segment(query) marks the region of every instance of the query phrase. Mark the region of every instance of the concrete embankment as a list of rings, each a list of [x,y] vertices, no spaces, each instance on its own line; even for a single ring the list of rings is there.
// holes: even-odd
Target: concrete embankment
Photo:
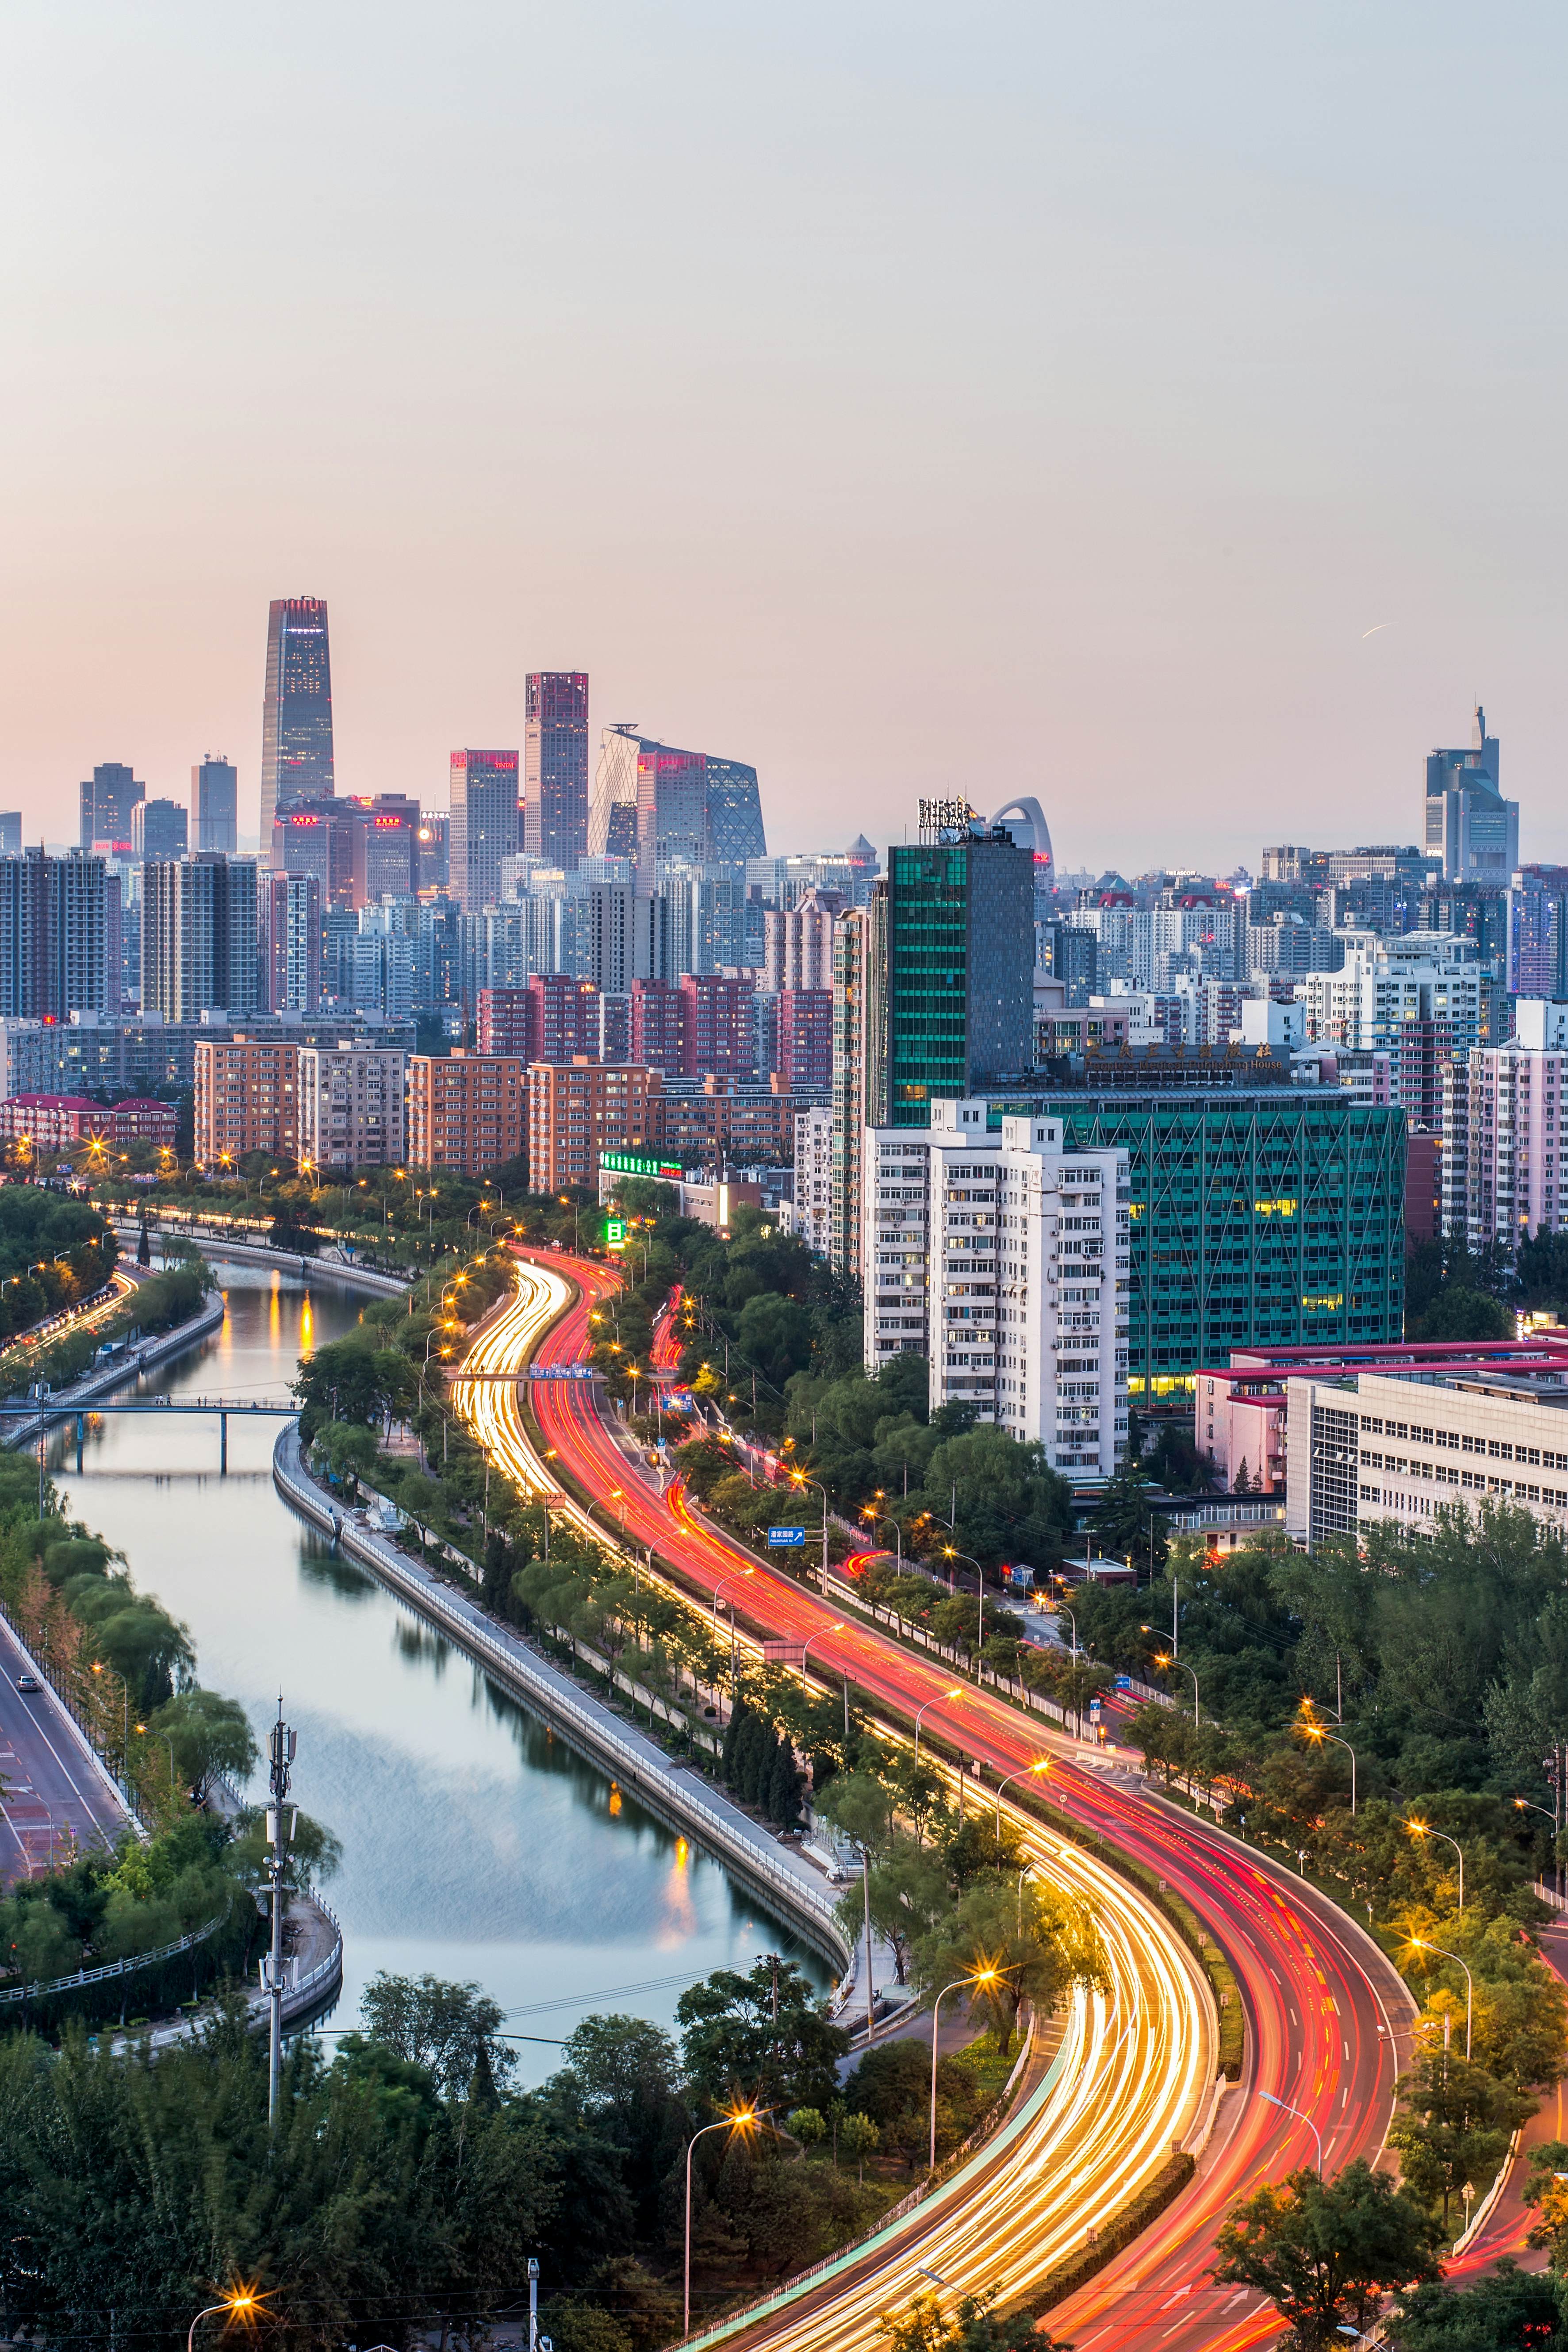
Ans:
[[[621,1788],[719,1860],[843,1971],[851,1952],[834,1916],[837,1895],[822,1874],[590,1694],[510,1629],[497,1624],[482,1609],[344,1510],[304,1467],[297,1428],[292,1423],[279,1433],[274,1451],[274,1479],[284,1498],[309,1522],[337,1538],[339,1545],[427,1622],[434,1625],[591,1761],[612,1774]]]

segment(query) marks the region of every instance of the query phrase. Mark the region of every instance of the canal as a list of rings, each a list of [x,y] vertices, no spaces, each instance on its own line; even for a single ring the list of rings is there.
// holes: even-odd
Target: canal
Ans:
[[[714,1863],[629,1801],[456,1650],[294,1518],[270,1483],[275,1422],[231,1420],[226,1475],[219,1475],[217,1423],[197,1416],[109,1416],[89,1425],[79,1475],[73,1423],[50,1438],[50,1469],[78,1517],[123,1553],[132,1578],[188,1626],[202,1684],[242,1700],[261,1740],[279,1696],[300,1737],[294,1795],[342,1842],[342,1864],[323,1891],[344,1926],[346,1979],[333,2024],[353,2025],[362,1988],[378,1969],[475,1980],[505,2009],[516,2042],[520,2082],[540,2081],[560,2063],[558,2044],[590,2011],[618,2010],[671,2025],[680,1989],[718,1967],[747,1968],[766,1949],[790,1954],[825,1986],[827,1967]],[[257,1269],[220,1266],[227,1311],[223,1328],[148,1378],[150,1390],[284,1398],[300,1353],[353,1328],[363,1300],[323,1277],[303,1284]]]

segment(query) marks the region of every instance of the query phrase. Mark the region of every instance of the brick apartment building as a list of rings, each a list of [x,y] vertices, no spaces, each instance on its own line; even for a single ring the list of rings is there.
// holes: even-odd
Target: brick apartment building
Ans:
[[[675,984],[660,979],[635,979],[630,992],[629,1062],[673,1077],[681,1074],[680,996]]]
[[[490,987],[479,992],[477,1041],[480,1055],[510,1054],[528,1061],[568,1062],[580,1055],[598,1058],[601,1051],[600,993],[595,982],[563,973],[534,974],[523,987]]]
[[[298,1045],[255,1038],[237,1033],[231,1040],[197,1041],[194,1050],[195,1158],[209,1168],[237,1161],[245,1152],[260,1151],[293,1160],[298,1150]]]
[[[681,1076],[695,1077],[717,1075],[747,1080],[755,1075],[755,989],[753,977],[731,978],[716,972],[683,975],[679,984]]]
[[[784,1091],[827,1091],[832,1079],[833,999],[831,989],[784,989],[777,997],[778,1042],[775,1069]]]
[[[569,1064],[533,1063],[527,1074],[529,1178],[531,1190],[552,1192],[574,1186],[588,1188],[596,1182],[602,1151],[645,1149],[651,1140],[650,1126],[657,1118],[662,1087],[661,1074],[637,1066],[605,1066],[584,1060]]]
[[[521,1154],[524,1133],[524,1063],[521,1055],[473,1055],[456,1050],[447,1056],[416,1055],[408,1058],[407,1148],[410,1163],[420,1168],[446,1169],[472,1177],[483,1174]]]

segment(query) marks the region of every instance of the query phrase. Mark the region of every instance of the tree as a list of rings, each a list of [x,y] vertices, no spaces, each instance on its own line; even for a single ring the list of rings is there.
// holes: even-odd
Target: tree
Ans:
[[[149,1719],[153,1733],[170,1739],[176,1774],[200,1804],[205,1805],[216,1780],[221,1775],[240,1785],[248,1778],[259,1753],[246,1711],[239,1702],[194,1685],[167,1701]]]
[[[1538,2145],[1530,2150],[1528,2177],[1522,2192],[1524,2201],[1534,2209],[1538,2217],[1526,2241],[1531,2247],[1547,2249],[1552,2271],[1561,2275],[1568,2273],[1568,2143],[1552,2141]]]
[[[1031,1879],[1013,1887],[994,1878],[978,1882],[915,1948],[913,1978],[921,1990],[934,1993],[947,1984],[986,1972],[984,1983],[977,1980],[973,1996],[990,2011],[1004,2055],[1009,2050],[1022,2003],[1027,1999],[1042,2017],[1049,2015],[1070,1985],[1109,1988],[1109,1978],[1102,1948],[1089,1908]]]
[[[826,2009],[795,1963],[763,1959],[746,1975],[722,1969],[681,1994],[676,2009],[688,2078],[716,2105],[739,2092],[758,2105],[775,2108],[810,2105],[825,2110],[834,2093],[836,2065],[848,2047],[849,2034],[830,2022]]]
[[[1152,1574],[1164,1558],[1166,1526],[1149,1504],[1150,1483],[1141,1465],[1129,1455],[1104,1489],[1095,1514],[1095,1531],[1107,1549],[1128,1558]]]
[[[512,2053],[494,2038],[504,2013],[475,1983],[441,1980],[426,1972],[416,1979],[376,1972],[362,1995],[361,2013],[374,2039],[413,2063],[426,2068],[448,2096],[463,2095],[483,2054],[494,2077],[508,2077],[516,2065]]]
[[[865,2157],[875,2152],[880,2142],[881,2134],[876,2122],[862,2113],[855,2112],[846,2116],[839,2128],[837,2137],[849,2159],[857,2164],[859,2181],[863,2183]]]
[[[1532,2111],[1532,2101],[1452,2051],[1437,2047],[1423,2051],[1414,2069],[1396,2086],[1405,2106],[1390,2129],[1389,2140],[1400,2152],[1403,2180],[1414,2193],[1430,2202],[1441,2198],[1443,2228],[1447,2231],[1451,2201],[1468,2182],[1489,2178],[1506,2153],[1513,2129]]]
[[[1329,2183],[1309,2169],[1296,2171],[1281,2185],[1264,2185],[1234,2209],[1219,2231],[1215,2282],[1250,2287],[1266,2294],[1292,2329],[1301,2352],[1320,2352],[1348,2322],[1363,2332],[1384,2295],[1395,2288],[1438,2275],[1433,2252],[1440,2235],[1437,2222],[1383,2175],[1358,2159]]]
[[[1491,2273],[1462,2292],[1436,2282],[1422,2284],[1400,2298],[1399,2306],[1384,2320],[1384,2341],[1396,2352],[1498,2352],[1499,2347],[1528,2347],[1528,2352],[1568,2352],[1563,2283],[1555,2277],[1523,2273],[1511,2260],[1504,2259]]]
[[[952,1906],[947,1872],[939,1855],[900,1834],[868,1873],[871,1927],[892,1949],[898,1983],[907,1983],[910,1952],[916,1938],[931,1930]],[[866,1895],[860,1886],[852,1886],[841,1899],[837,1915],[851,1939],[862,1931]]]
[[[790,2134],[804,2146],[808,2147],[818,2143],[826,2136],[827,2125],[825,2117],[819,2110],[812,2107],[802,2107],[791,2111],[786,2119],[786,2127]]]

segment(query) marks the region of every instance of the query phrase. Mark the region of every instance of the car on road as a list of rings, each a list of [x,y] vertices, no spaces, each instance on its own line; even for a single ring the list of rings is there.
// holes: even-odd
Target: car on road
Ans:
[[[29,1673],[24,1672],[16,1677],[16,1687],[20,1694],[37,1694],[42,1686],[37,1677]]]

